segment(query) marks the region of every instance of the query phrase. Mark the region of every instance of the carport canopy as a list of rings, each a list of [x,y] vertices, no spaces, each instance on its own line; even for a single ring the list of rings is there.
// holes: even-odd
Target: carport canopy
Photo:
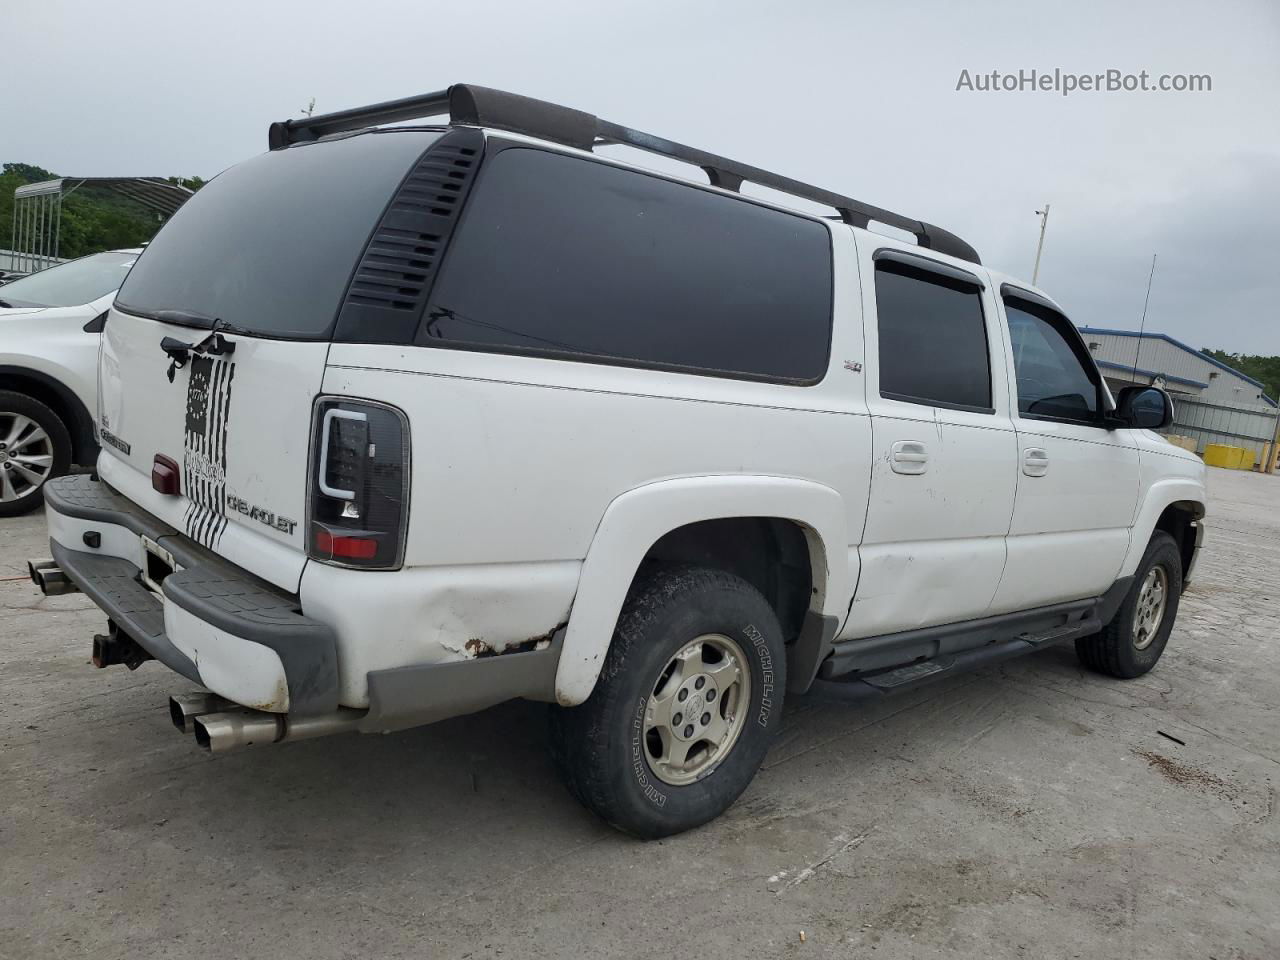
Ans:
[[[167,220],[192,194],[191,190],[158,177],[63,177],[20,186],[15,189],[11,244],[17,270],[27,272],[42,269],[59,261],[59,252],[62,200],[83,187],[109,190],[127,198]]]

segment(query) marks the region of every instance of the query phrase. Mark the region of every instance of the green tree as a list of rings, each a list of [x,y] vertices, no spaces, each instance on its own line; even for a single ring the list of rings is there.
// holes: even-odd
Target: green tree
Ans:
[[[206,182],[203,178],[198,176],[190,177],[176,177],[172,176],[167,178],[168,182],[177,185],[185,187],[194,192],[201,188]]]
[[[112,191],[84,186],[63,199],[59,231],[58,256],[70,259],[110,249],[137,246],[150,240],[164,221],[153,211]],[[14,191],[22,185],[57,178],[57,174],[32,164],[14,162],[2,164],[0,176],[0,247],[8,247],[13,238]],[[204,185],[203,177],[168,177],[168,181],[195,191]]]
[[[4,174],[14,174],[21,178],[23,183],[32,183],[55,179],[58,175],[34,165],[22,163],[3,163],[3,170]]]

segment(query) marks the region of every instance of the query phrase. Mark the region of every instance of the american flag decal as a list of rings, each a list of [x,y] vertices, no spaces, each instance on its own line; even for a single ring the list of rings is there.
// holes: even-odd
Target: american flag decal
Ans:
[[[183,474],[189,504],[183,521],[187,534],[206,547],[215,549],[226,527],[225,498],[227,425],[235,366],[233,362],[213,357],[197,355],[191,359],[187,395]]]

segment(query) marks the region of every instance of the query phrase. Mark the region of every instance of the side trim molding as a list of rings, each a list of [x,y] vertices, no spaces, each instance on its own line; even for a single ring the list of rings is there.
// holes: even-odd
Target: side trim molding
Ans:
[[[820,678],[829,679],[852,673],[867,673],[948,656],[1007,641],[1020,641],[1033,647],[1049,642],[1094,633],[1112,620],[1128,592],[1133,577],[1119,578],[1102,596],[985,618],[842,642],[833,645],[831,653],[818,670]]]

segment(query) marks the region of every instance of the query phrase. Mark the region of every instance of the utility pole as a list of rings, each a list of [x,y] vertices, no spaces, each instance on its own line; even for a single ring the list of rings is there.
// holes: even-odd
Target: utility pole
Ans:
[[[1280,408],[1276,409],[1276,424],[1270,446],[1267,450],[1267,458],[1266,462],[1263,466],[1262,472],[1269,474],[1274,474],[1277,461],[1277,449],[1280,444]]]
[[[316,99],[313,96],[309,101],[308,106],[301,112],[308,117],[313,116]]]
[[[1039,239],[1033,272],[1033,278],[1032,282],[1033,286],[1037,283],[1039,269],[1044,242],[1050,206],[1047,202],[1042,210],[1036,210],[1035,213],[1041,217],[1041,225]]]

